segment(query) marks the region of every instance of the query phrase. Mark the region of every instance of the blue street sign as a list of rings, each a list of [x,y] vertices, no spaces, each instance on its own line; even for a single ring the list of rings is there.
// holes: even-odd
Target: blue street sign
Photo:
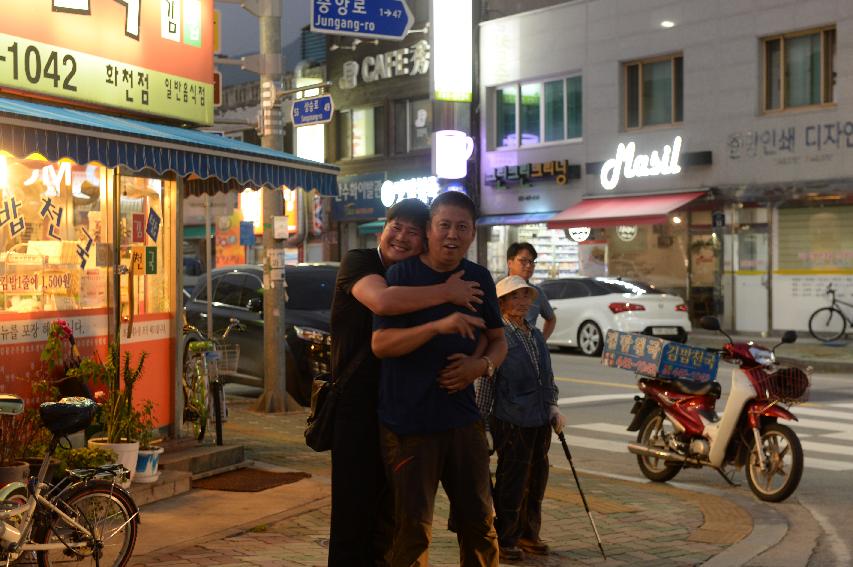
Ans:
[[[255,224],[251,221],[240,221],[240,246],[255,246],[255,236],[253,228]]]
[[[406,36],[415,20],[405,0],[354,0],[350,2],[336,2],[332,0],[312,0],[312,8],[311,31],[321,33],[354,36],[359,38],[401,40]]]
[[[299,126],[312,124],[329,122],[332,118],[334,107],[331,95],[327,94],[316,97],[305,98],[294,101],[292,107],[292,119],[294,126]]]

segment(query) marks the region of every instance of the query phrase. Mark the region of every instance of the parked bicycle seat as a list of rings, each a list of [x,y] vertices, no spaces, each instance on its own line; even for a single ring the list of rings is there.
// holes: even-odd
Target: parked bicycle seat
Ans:
[[[24,408],[24,400],[18,396],[10,394],[0,394],[0,415],[17,415],[23,412]]]
[[[92,422],[98,406],[93,400],[83,397],[65,397],[56,402],[47,402],[40,405],[39,409],[42,422],[55,436],[65,436],[83,430]]]

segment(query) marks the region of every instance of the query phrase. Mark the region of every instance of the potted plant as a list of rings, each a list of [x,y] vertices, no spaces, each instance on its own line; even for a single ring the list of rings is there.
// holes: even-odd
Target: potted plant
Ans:
[[[143,351],[135,365],[131,363],[131,354],[127,352],[120,356],[118,344],[109,345],[107,359],[104,363],[99,356],[81,359],[78,367],[69,371],[69,376],[78,378],[84,383],[94,383],[96,387],[95,399],[100,405],[97,421],[104,436],[91,438],[88,442],[89,446],[107,449],[116,454],[116,462],[123,465],[129,472],[129,478],[124,484],[128,487],[135,474],[139,447],[139,435],[144,428],[142,424],[143,414],[133,404],[133,393],[135,385],[142,375],[144,364],[148,354]]]
[[[148,399],[141,410],[141,427],[139,438],[139,448],[134,481],[140,483],[154,483],[160,478],[159,463],[160,456],[165,450],[158,444],[160,440],[157,436],[158,431],[155,427],[153,416],[153,403]]]
[[[34,462],[37,470],[50,439],[50,433],[42,426],[38,408],[41,403],[59,398],[55,382],[64,375],[65,362],[71,354],[67,340],[71,330],[64,321],[58,320],[51,323],[48,334],[48,339],[41,355],[41,366],[37,369],[35,379],[29,379],[30,395],[26,399],[24,411],[20,414],[13,416],[0,416],[0,486],[13,482],[26,480],[32,473]]]

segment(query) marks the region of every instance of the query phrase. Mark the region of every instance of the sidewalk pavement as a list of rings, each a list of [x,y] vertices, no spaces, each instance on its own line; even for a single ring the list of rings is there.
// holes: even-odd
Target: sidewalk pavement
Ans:
[[[853,379],[853,341],[840,341],[830,344],[822,343],[811,337],[807,331],[799,332],[796,343],[780,345],[776,350],[777,359],[782,363],[790,362],[811,366],[815,372],[834,372],[850,374]],[[721,333],[694,328],[693,332],[689,336],[687,342],[692,345],[718,348],[728,341]],[[743,334],[737,334],[732,337],[737,342],[744,342],[753,341],[764,346],[772,347],[781,341],[779,336],[761,337],[758,332],[753,335]]]
[[[792,513],[783,514],[755,500],[743,487],[729,491],[692,491],[667,484],[645,483],[580,471],[580,480],[602,538],[608,561],[602,559],[571,473],[565,462],[553,462],[543,510],[543,536],[554,552],[548,557],[530,556],[517,564],[547,566],[570,565],[609,565],[642,566],[715,564],[720,565],[805,565],[816,538],[785,548],[779,546],[791,523],[803,522],[805,534],[813,522],[797,503],[786,504]],[[315,453],[305,446],[302,434],[306,413],[260,414],[250,410],[253,400],[229,395],[230,418],[223,432],[227,444],[244,444],[248,455],[259,467],[311,473],[311,478],[255,493],[197,490],[143,507],[140,534],[130,566],[183,566],[192,565],[247,566],[326,566],[330,509],[330,453]],[[437,499],[429,564],[437,567],[458,565],[458,550],[455,535],[446,530],[448,500],[440,489]]]

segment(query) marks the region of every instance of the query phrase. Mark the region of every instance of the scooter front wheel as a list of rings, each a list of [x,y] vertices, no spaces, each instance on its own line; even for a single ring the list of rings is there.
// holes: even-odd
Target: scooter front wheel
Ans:
[[[789,497],[797,488],[803,472],[803,451],[798,437],[789,427],[775,422],[763,427],[760,434],[760,447],[756,447],[756,442],[752,442],[746,473],[749,486],[756,496],[763,501],[780,502]],[[762,451],[766,469],[762,470],[758,450]]]
[[[671,451],[665,440],[674,433],[674,428],[661,411],[652,411],[643,421],[638,432],[637,443],[648,448],[663,451]],[[642,455],[638,455],[637,460],[639,468],[645,477],[656,482],[666,482],[675,477],[681,470],[681,465],[675,464],[667,464],[663,458]]]

